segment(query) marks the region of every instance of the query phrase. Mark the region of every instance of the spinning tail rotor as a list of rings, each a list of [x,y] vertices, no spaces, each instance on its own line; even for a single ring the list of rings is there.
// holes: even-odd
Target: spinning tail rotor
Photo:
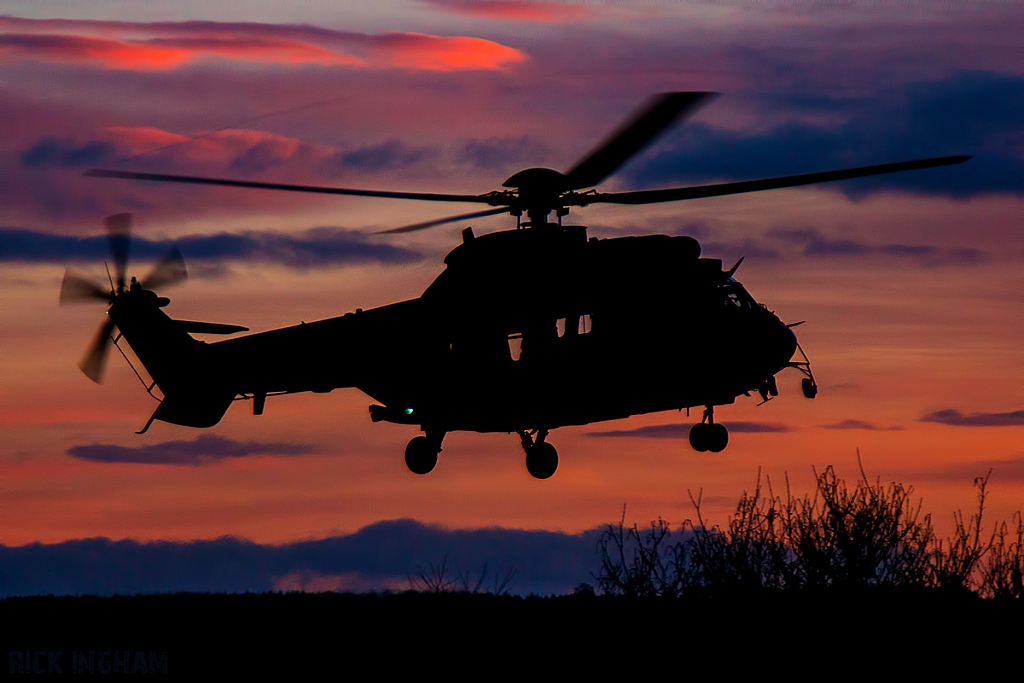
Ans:
[[[103,374],[116,322],[111,313],[121,302],[141,291],[181,283],[187,279],[187,268],[180,252],[176,246],[158,262],[147,276],[140,281],[133,279],[129,284],[127,277],[132,217],[128,212],[107,217],[104,222],[108,236],[114,272],[111,277],[108,268],[109,290],[70,269],[66,270],[61,287],[59,303],[63,305],[103,301],[108,303],[107,320],[102,324],[79,364],[83,373],[96,383],[102,383]]]

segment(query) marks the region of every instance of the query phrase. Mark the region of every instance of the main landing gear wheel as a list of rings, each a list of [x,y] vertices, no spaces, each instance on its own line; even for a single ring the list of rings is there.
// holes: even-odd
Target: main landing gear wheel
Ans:
[[[726,448],[729,438],[728,431],[724,425],[712,422],[712,412],[710,408],[705,411],[705,421],[694,425],[690,430],[689,439],[691,445],[697,452],[705,452],[709,451],[717,453],[722,451]]]
[[[405,452],[405,461],[409,470],[418,475],[430,473],[437,463],[439,448],[436,444],[425,436],[417,436],[408,443]]]
[[[527,453],[526,458],[526,465],[529,472],[534,478],[543,480],[552,477],[558,466],[558,457],[556,449],[550,444],[545,442],[536,443]]]
[[[558,466],[558,456],[555,448],[544,440],[548,434],[547,430],[540,430],[535,439],[524,431],[519,433],[526,456],[526,465],[529,472],[536,479],[548,479],[554,474]]]

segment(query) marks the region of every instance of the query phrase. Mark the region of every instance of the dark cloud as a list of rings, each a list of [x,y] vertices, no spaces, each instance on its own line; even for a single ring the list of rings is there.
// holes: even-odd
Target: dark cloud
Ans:
[[[378,588],[408,586],[407,577],[445,560],[453,578],[457,571],[479,576],[487,566],[488,577],[503,577],[513,570],[512,591],[522,594],[566,593],[581,582],[594,582],[591,573],[597,570],[596,540],[600,530],[596,529],[579,534],[499,528],[451,530],[406,519],[376,523],[349,535],[273,546],[232,538],[181,543],[99,539],[79,540],[50,545],[0,546],[0,596],[52,594],[124,594],[184,591],[215,592],[267,591],[293,584],[294,576],[345,577],[348,583]]]
[[[228,459],[259,455],[269,455],[286,456],[313,453],[314,449],[309,445],[294,443],[279,443],[241,442],[214,435],[202,435],[191,441],[171,441],[144,446],[130,447],[106,444],[75,446],[68,449],[68,454],[73,457],[94,462],[111,463],[162,464],[196,466]]]
[[[782,258],[781,252],[754,239],[747,239],[734,242],[710,241],[702,243],[702,253],[708,256],[730,259],[737,259],[741,257],[765,261],[774,261]]]
[[[836,430],[857,430],[880,431],[895,431],[902,430],[902,427],[895,426],[887,427],[881,427],[866,421],[854,419],[846,419],[834,424],[821,425],[822,428]]]
[[[768,237],[801,248],[803,255],[812,258],[836,258],[887,257],[916,260],[921,266],[934,267],[946,265],[976,265],[988,262],[991,258],[986,252],[971,248],[961,248],[947,249],[929,245],[883,244],[874,244],[848,239],[833,239],[825,236],[813,228],[778,228],[768,232]]]
[[[46,137],[23,152],[20,156],[21,165],[28,168],[43,167],[87,167],[108,162],[116,157],[116,149],[111,143],[100,141],[93,141],[82,143],[59,139],[52,137]]]
[[[364,172],[377,172],[397,169],[401,170],[430,158],[437,156],[437,151],[429,148],[420,148],[410,147],[397,139],[380,144],[368,146],[350,150],[340,151],[331,156],[331,163],[339,169],[348,170],[356,170]]]
[[[914,476],[925,480],[940,481],[969,482],[978,477],[984,477],[991,471],[991,482],[1024,482],[1024,457],[1006,459],[974,461],[936,467],[926,469],[915,472]]]
[[[838,124],[789,123],[755,134],[728,131],[697,123],[686,125],[625,172],[623,177],[636,187],[655,187],[667,184],[749,179],[953,154],[971,154],[976,158],[959,166],[888,175],[836,184],[835,188],[853,197],[873,192],[897,189],[911,192],[966,197],[989,192],[1024,192],[1024,164],[1019,145],[1020,111],[1024,110],[1024,76],[981,72],[962,72],[937,81],[909,85],[903,93],[876,101],[818,98],[810,105],[800,96],[787,99],[785,109],[813,110]],[[765,103],[773,108],[783,103]]]
[[[783,433],[795,431],[793,428],[781,423],[747,422],[723,422],[730,431],[738,433]]]
[[[675,439],[683,439],[688,438],[692,424],[667,424],[641,427],[628,430],[617,430],[587,433],[586,436],[593,437],[629,437]],[[780,423],[769,423],[736,421],[738,422],[722,422],[731,432],[740,433],[781,433],[794,431],[791,427]]]
[[[424,255],[412,250],[392,245],[370,242],[362,233],[337,228],[321,227],[294,234],[271,232],[251,232],[188,236],[175,240],[149,240],[134,236],[131,247],[131,255],[134,259],[151,260],[161,257],[175,244],[180,248],[187,261],[192,262],[229,260],[256,263],[271,263],[299,269],[368,263],[405,264],[421,261]],[[0,228],[0,262],[64,263],[73,261],[86,262],[99,262],[109,257],[109,246],[106,236],[78,237],[11,228]]]
[[[422,261],[423,255],[412,250],[392,245],[369,242],[362,233],[336,228],[325,227],[312,229],[296,235],[271,232],[255,232],[187,237],[177,241],[186,259],[223,259],[228,258],[252,262],[278,263],[293,268],[305,268],[366,263],[406,264]]]
[[[503,137],[482,139],[474,139],[466,141],[455,150],[456,161],[478,168],[497,171],[510,165],[528,163],[535,166],[550,156],[550,149],[540,141],[530,137],[507,138]]]
[[[920,418],[919,422],[927,422],[938,423],[951,426],[973,427],[1024,426],[1024,410],[1001,413],[973,413],[969,415],[965,415],[954,409],[947,409],[933,412]]]
[[[245,175],[258,174],[282,166],[290,157],[282,153],[280,145],[273,141],[260,141],[238,155],[230,162],[229,167],[231,171]]]

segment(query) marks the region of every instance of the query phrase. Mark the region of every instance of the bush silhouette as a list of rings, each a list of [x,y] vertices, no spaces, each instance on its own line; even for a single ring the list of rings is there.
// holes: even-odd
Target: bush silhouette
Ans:
[[[973,591],[985,597],[1020,599],[1024,580],[1024,520],[1017,512],[1015,529],[1003,522],[984,539],[982,522],[988,477],[975,479],[979,508],[967,521],[960,510],[954,514],[954,533],[946,540],[936,537],[929,514],[921,515],[921,500],[914,500],[912,487],[893,482],[883,486],[880,480],[870,481],[861,468],[861,476],[851,488],[830,466],[815,476],[814,495],[793,496],[787,480],[785,496],[775,494],[768,479],[762,488],[760,473],[752,493],[744,492],[725,528],[710,525],[703,515],[700,493],[690,496],[696,519],[687,519],[676,533],[667,521],[659,518],[646,529],[625,525],[625,508],[620,523],[607,526],[597,545],[602,568],[595,577],[603,594],[639,597],[675,597],[761,590],[825,589],[855,589],[875,586],[940,588]]]

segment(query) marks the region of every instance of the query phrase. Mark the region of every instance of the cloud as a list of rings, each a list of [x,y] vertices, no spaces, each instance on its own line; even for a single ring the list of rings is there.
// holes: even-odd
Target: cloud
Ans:
[[[288,165],[291,172],[306,176],[314,170],[316,177],[336,176],[341,172],[377,173],[408,168],[439,156],[438,150],[428,147],[412,147],[399,140],[348,148],[311,144],[299,139],[251,129],[228,129],[200,133],[189,137],[154,128],[109,127],[99,132],[99,139],[85,141],[47,136],[29,146],[19,156],[22,167],[30,169],[46,168],[85,168],[99,166],[122,166],[141,158],[148,170],[173,171],[184,165],[194,172],[201,167],[251,176]]]
[[[132,238],[131,252],[132,259],[150,261],[162,257],[175,245],[180,248],[187,262],[208,262],[229,261],[274,264],[296,269],[303,269],[371,263],[390,264],[406,264],[422,261],[423,254],[410,249],[389,244],[369,242],[363,233],[331,227],[320,227],[297,233],[263,232],[224,233],[209,235],[192,235],[173,240],[149,240],[136,236]],[[46,263],[99,262],[109,257],[109,244],[106,236],[77,237],[12,228],[0,228],[0,262]]]
[[[407,577],[446,558],[449,569],[479,577],[486,565],[489,577],[502,576],[515,569],[512,590],[520,594],[566,593],[581,582],[594,582],[590,574],[597,571],[596,543],[600,528],[579,534],[499,528],[453,530],[405,519],[374,523],[352,534],[282,545],[263,545],[235,538],[179,543],[163,542],[113,541],[103,538],[11,547],[0,545],[0,596],[52,594],[92,594],[101,595],[187,591],[202,592],[258,592],[283,589],[332,590],[378,590],[408,587]]]
[[[68,449],[68,454],[79,459],[103,463],[163,464],[197,466],[228,459],[259,455],[271,455],[284,456],[308,454],[315,451],[311,446],[295,443],[279,443],[241,442],[214,435],[202,435],[191,441],[171,441],[139,447],[129,447],[107,444],[75,446]]]
[[[915,476],[925,480],[944,481],[969,482],[978,477],[985,477],[991,469],[992,482],[1024,482],[1024,457],[1006,459],[974,461],[936,467],[926,469],[915,472]]]
[[[800,247],[804,256],[815,258],[849,258],[886,257],[917,260],[923,267],[935,267],[947,265],[978,265],[990,261],[990,255],[984,251],[972,248],[942,248],[929,245],[909,245],[897,243],[883,244],[874,244],[848,239],[830,239],[813,228],[781,229],[769,230],[768,237]]]
[[[917,193],[964,197],[993,192],[1020,193],[1024,190],[1024,160],[1019,143],[1019,114],[1024,107],[1024,76],[977,71],[957,73],[939,80],[908,85],[901,96],[873,101],[821,97],[817,105],[825,114],[825,123],[787,122],[756,133],[730,131],[699,122],[688,123],[623,172],[623,177],[636,188],[776,176],[954,154],[972,154],[975,158],[962,165],[887,175],[827,185],[854,198],[875,192],[897,190]],[[793,95],[785,102],[770,102],[765,105],[807,110],[808,104],[804,95]]]
[[[213,56],[239,60],[295,64],[309,63],[351,66],[361,66],[366,63],[361,59],[312,45],[289,41],[263,39],[257,41],[239,38],[203,39],[158,39],[143,41],[116,40],[89,36],[0,34],[0,57],[19,57],[76,64],[87,63],[97,64],[108,69],[137,70],[158,70],[175,68],[204,56]]]
[[[516,0],[420,0],[436,9],[458,15],[488,19],[542,23],[560,23],[578,20],[593,15],[593,8],[562,2],[539,2]]]
[[[377,145],[372,145],[350,150],[338,151],[330,160],[340,169],[349,169],[367,172],[375,172],[406,168],[422,161],[436,156],[438,152],[429,148],[412,148],[397,140],[393,140]]]
[[[781,260],[782,255],[778,250],[764,245],[753,239],[745,239],[740,241],[732,242],[710,241],[702,243],[702,253],[711,256],[730,259],[742,257],[754,260],[769,261]]]
[[[632,437],[670,439],[683,439],[688,438],[692,424],[668,424],[641,427],[628,430],[617,430],[585,433],[590,437]],[[791,427],[780,423],[770,423],[735,421],[737,422],[722,422],[731,432],[740,433],[782,433],[794,431]]]
[[[1024,410],[1001,413],[973,413],[969,415],[965,415],[954,409],[946,409],[933,412],[920,418],[919,422],[928,422],[961,427],[990,427],[1013,426],[1024,426]]]
[[[218,168],[228,168],[237,173],[260,173],[293,161],[306,168],[313,163],[343,152],[334,147],[310,144],[298,139],[257,130],[227,129],[199,134],[189,137],[153,128],[110,127],[96,133],[96,139],[84,141],[70,138],[47,136],[32,144],[20,154],[19,159],[23,168],[82,168],[100,165],[106,166],[123,164],[145,154],[147,167],[168,170],[183,162],[194,169],[200,164],[214,165]],[[359,153],[358,149],[345,153]]]
[[[135,70],[168,70],[208,57],[288,65],[305,64],[368,68],[389,68],[438,71],[499,70],[526,61],[526,55],[519,50],[482,38],[393,32],[378,34],[345,32],[305,25],[197,21],[181,22],[124,22],[54,19],[48,20],[0,17],[0,37],[0,60],[29,58],[43,61],[95,65],[108,69]]]
[[[497,137],[467,140],[455,150],[456,161],[478,168],[488,170],[499,170],[510,165],[525,162],[535,164],[550,156],[550,150],[543,142],[527,136],[522,137]]]
[[[445,71],[478,70],[499,70],[526,61],[526,55],[518,50],[488,40],[468,37],[445,37],[408,33],[390,33],[372,37],[374,42],[370,43],[371,52],[375,54],[377,63],[397,68]]]
[[[880,431],[898,431],[903,429],[898,426],[886,427],[880,427],[866,421],[854,419],[846,419],[834,424],[822,425],[821,428],[835,430],[857,430]]]
[[[48,166],[69,167],[86,167],[104,163],[114,157],[116,151],[113,145],[104,141],[91,141],[79,144],[72,141],[60,140],[51,136],[47,136],[23,152],[20,156],[21,165],[28,168]]]
[[[779,423],[749,422],[723,422],[730,431],[738,433],[782,433],[795,431],[794,429],[786,425]]]

